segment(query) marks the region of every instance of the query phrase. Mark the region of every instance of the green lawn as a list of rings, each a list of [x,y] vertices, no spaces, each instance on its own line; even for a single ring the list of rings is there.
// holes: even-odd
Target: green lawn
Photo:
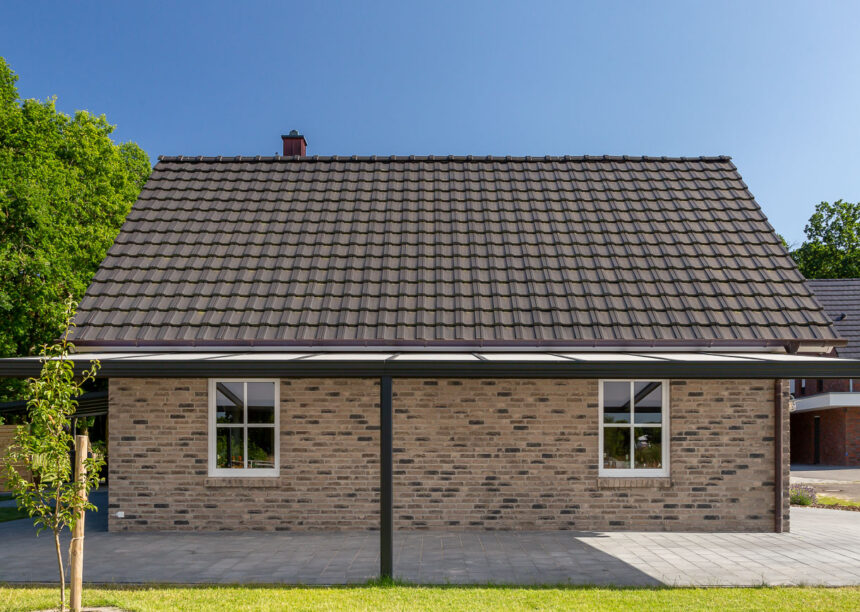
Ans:
[[[142,587],[84,588],[84,606],[112,606],[135,611],[166,610],[188,611],[205,610],[447,610],[656,610],[829,610],[856,610],[860,604],[860,588],[780,588],[646,589],[474,587],[371,586],[322,588],[257,587]],[[48,608],[56,603],[57,589],[43,587],[2,587],[0,591],[0,610],[31,610]]]
[[[836,497],[824,495],[817,495],[817,502],[822,505],[839,505],[853,507],[860,507],[860,502],[853,501]]]

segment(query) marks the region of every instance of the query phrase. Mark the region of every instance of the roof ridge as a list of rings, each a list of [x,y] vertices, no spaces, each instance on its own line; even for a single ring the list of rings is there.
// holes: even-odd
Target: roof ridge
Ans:
[[[638,161],[661,162],[692,161],[730,161],[732,157],[727,155],[707,156],[659,156],[601,155],[525,156],[500,156],[488,155],[484,156],[464,155],[419,155],[359,156],[355,155],[349,156],[264,156],[178,156],[158,155],[158,161],[179,162],[275,162],[336,162],[414,162],[437,161],[502,162],[578,161],[606,162],[611,161]]]

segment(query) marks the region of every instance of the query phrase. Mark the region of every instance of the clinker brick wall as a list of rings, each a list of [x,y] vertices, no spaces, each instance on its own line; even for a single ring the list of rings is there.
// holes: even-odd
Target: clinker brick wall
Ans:
[[[378,524],[378,408],[379,388],[376,379],[282,379],[281,384],[280,442],[281,472],[280,478],[208,478],[208,418],[207,379],[110,379],[109,442],[110,447],[109,530],[234,529],[289,530],[366,529]],[[122,520],[115,516],[117,509],[126,513]]]
[[[692,530],[773,530],[774,482],[774,381],[675,381],[671,383],[671,475],[669,479],[598,479],[598,383],[594,380],[403,380],[394,381],[395,515],[398,528],[463,529]],[[788,439],[785,435],[785,474],[788,478]]]
[[[695,380],[671,382],[671,477],[664,479],[598,479],[597,380],[462,379],[394,379],[394,469],[395,527],[399,529],[448,529],[707,530],[772,531],[774,526],[774,381]],[[375,379],[283,379],[281,387],[281,477],[273,479],[210,479],[207,475],[207,381],[203,379],[112,379],[110,384],[111,530],[214,529],[372,530],[378,526],[378,384]],[[788,480],[788,413],[784,400],[784,471]],[[782,508],[788,530],[787,483]],[[125,511],[125,518],[115,518],[116,510]]]

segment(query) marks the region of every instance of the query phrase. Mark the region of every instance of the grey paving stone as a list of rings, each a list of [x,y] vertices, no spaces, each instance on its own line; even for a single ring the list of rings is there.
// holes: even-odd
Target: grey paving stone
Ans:
[[[860,584],[860,514],[819,509],[793,509],[791,534],[763,534],[515,532],[398,532],[395,537],[395,576],[415,583],[515,583],[524,584],[703,585],[815,584],[832,585]],[[107,534],[102,516],[89,517],[85,556],[85,579],[92,582],[253,583],[331,584],[336,583],[360,583],[377,576],[379,559],[378,532],[358,532],[317,534],[285,533],[181,533]],[[48,537],[36,538],[28,520],[0,524],[0,543],[16,554],[0,556],[0,582],[51,581],[56,579],[52,543]]]

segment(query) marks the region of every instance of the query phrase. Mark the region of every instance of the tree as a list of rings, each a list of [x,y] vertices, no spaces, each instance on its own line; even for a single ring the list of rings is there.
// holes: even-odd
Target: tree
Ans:
[[[89,492],[98,485],[100,469],[104,462],[98,454],[85,459],[86,477],[82,484],[73,480],[71,456],[74,440],[70,432],[72,416],[77,408],[76,398],[80,393],[83,384],[94,379],[100,363],[93,361],[90,368],[79,376],[75,375],[73,362],[68,358],[75,348],[67,339],[73,326],[72,317],[74,304],[70,299],[66,306],[66,331],[58,343],[41,349],[42,367],[40,377],[27,380],[28,423],[18,426],[14,440],[6,456],[5,467],[7,485],[13,492],[21,508],[33,519],[38,533],[47,529],[53,533],[60,580],[60,609],[65,610],[65,574],[61,548],[60,535],[64,528],[73,529],[85,510],[97,510],[88,500]],[[20,471],[21,466],[28,474]]]
[[[109,137],[114,128],[105,117],[78,111],[73,118],[56,110],[54,101],[20,100],[16,86],[17,76],[0,56],[0,322],[0,357],[36,354],[40,346],[53,342],[63,332],[65,296],[80,299],[151,171],[148,155],[134,143],[115,144]],[[0,387],[0,401],[16,399],[23,386],[6,381]]]
[[[847,278],[860,277],[860,202],[854,203],[846,202],[840,199],[832,203],[820,202],[805,227],[806,240],[802,245],[791,253],[798,265],[801,272],[807,278]]]

